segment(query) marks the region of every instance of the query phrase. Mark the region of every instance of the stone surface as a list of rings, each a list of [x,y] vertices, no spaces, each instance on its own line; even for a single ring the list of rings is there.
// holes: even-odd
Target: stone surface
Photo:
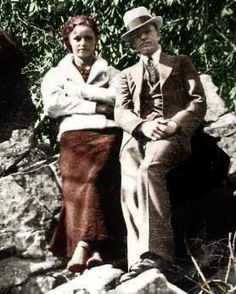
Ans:
[[[35,140],[34,132],[32,128],[28,128],[30,129],[23,129],[15,130],[13,131],[9,140],[0,143],[0,176],[2,176],[10,173],[15,171],[16,167],[17,164],[28,154],[35,143],[34,138]]]
[[[55,159],[49,152],[47,153],[43,150],[39,149],[38,146],[30,149],[28,153],[24,156],[22,160],[17,163],[16,167],[17,171],[26,171],[30,169],[34,169],[36,165],[38,165],[36,166],[42,165],[43,162],[54,161],[55,161]]]
[[[61,204],[61,178],[57,161],[59,155],[51,155],[49,148],[40,146],[36,143],[33,129],[29,126],[33,116],[28,113],[31,106],[27,109],[26,118],[23,122],[24,128],[20,127],[25,101],[18,108],[19,113],[14,121],[9,121],[18,109],[10,109],[11,115],[7,117],[5,108],[3,108],[4,116],[4,123],[0,127],[0,135],[5,134],[0,141],[0,274],[0,293],[24,294],[101,293],[158,293],[181,294],[186,293],[169,282],[178,283],[178,275],[181,279],[181,273],[177,274],[175,279],[167,279],[155,269],[151,270],[144,273],[132,280],[119,285],[118,281],[123,272],[119,269],[108,265],[102,266],[85,271],[82,275],[77,277],[65,270],[67,260],[54,258],[47,253],[46,246],[48,238],[57,221],[57,217]],[[229,175],[236,175],[236,115],[228,110],[217,92],[217,87],[213,84],[210,76],[202,74],[201,78],[207,96],[208,106],[206,118],[205,130],[208,134],[221,139],[217,144],[231,157],[231,164]],[[218,201],[225,210],[224,223],[229,221],[228,206],[232,206],[231,201],[226,205],[225,198],[232,200],[230,193],[223,186],[218,197],[213,197],[223,199]],[[209,201],[209,207],[222,217],[222,210],[215,209],[212,197]],[[206,210],[207,215],[211,214],[207,205]],[[181,282],[178,287],[182,288]]]
[[[164,275],[160,273],[157,269],[151,269],[128,281],[119,285],[119,279],[123,272],[121,270],[114,268],[110,265],[104,265],[86,271],[83,275],[79,276],[64,284],[48,292],[48,294],[68,294],[89,293],[94,294],[98,293],[121,294],[132,294],[145,293],[176,294],[185,294],[187,293],[172,284],[168,282]]]
[[[221,116],[229,111],[225,106],[224,102],[217,93],[219,89],[218,88],[213,82],[211,76],[206,74],[201,74],[203,75],[200,75],[201,82],[202,82],[207,99],[207,112],[205,117],[205,121],[208,123],[216,121]]]
[[[96,267],[86,271],[84,274],[75,278],[66,284],[60,286],[48,292],[48,294],[70,294],[89,293],[93,294],[100,293],[105,293],[109,290],[114,288],[123,272],[122,270],[111,267],[113,266],[108,264],[102,266]]]
[[[21,70],[26,66],[29,61],[29,59],[23,51],[17,45],[8,33],[2,29],[0,29],[0,79],[0,142],[8,141],[13,130],[26,129],[31,126],[33,126],[36,118],[36,108],[33,103],[31,97],[28,85],[25,77]]]
[[[207,98],[207,112],[205,117],[206,125],[204,129],[207,133],[211,135],[220,139],[218,146],[224,150],[231,158],[231,165],[229,171],[229,175],[232,175],[236,173],[236,112],[229,112],[229,109],[227,109],[224,102],[221,98],[218,93],[218,88],[213,84],[211,76],[205,74],[200,76]]]
[[[236,114],[232,113],[229,113],[222,116],[216,121],[212,123],[208,126],[204,130],[211,135],[215,136],[220,138],[218,145],[221,148],[230,156],[231,160],[231,165],[229,171],[229,175],[232,175],[236,173]]]
[[[0,179],[0,221],[1,225],[0,230],[1,235],[6,237],[0,239],[0,247],[10,247],[14,246],[16,250],[26,257],[32,256],[35,257],[39,257],[44,256],[45,252],[46,240],[47,235],[53,220],[61,205],[61,197],[60,190],[55,180],[54,174],[48,165],[42,165],[28,172],[19,172]]]
[[[163,294],[185,294],[187,293],[183,291],[177,287],[168,282],[164,275],[158,270],[156,269],[151,269],[147,271],[130,280],[118,286],[112,293],[116,294],[127,294],[125,293],[134,294],[145,294],[143,293],[156,294],[158,293]]]
[[[59,284],[55,284],[56,279],[52,277],[51,279],[47,279],[47,276],[43,275],[47,272],[54,270],[61,266],[61,261],[56,258],[48,257],[46,260],[42,261],[33,260],[29,259],[25,259],[17,257],[11,257],[0,260],[0,293],[20,293],[24,294],[33,293],[45,293],[53,287]],[[63,282],[67,282],[65,278]],[[43,288],[44,292],[41,292]]]
[[[224,150],[230,157],[230,165],[229,174],[230,176],[236,174],[236,121],[236,117],[234,114],[230,113],[228,114],[223,116],[217,121],[213,123],[208,127],[205,128],[205,131],[210,134],[221,139],[218,143],[218,146]]]
[[[27,281],[29,273],[30,273],[29,268],[28,270],[29,261],[14,257],[9,257],[11,258],[6,258],[0,261],[0,271],[1,273],[0,278],[0,282],[1,288],[0,293],[7,293],[11,287],[13,287],[21,284]]]
[[[47,293],[52,289],[64,283],[68,282],[71,278],[71,274],[65,273],[65,271],[59,271],[54,268],[51,268],[50,271],[45,274],[40,275],[36,275],[36,276],[32,275],[28,278],[27,282],[15,287],[10,290],[10,294],[38,294]]]

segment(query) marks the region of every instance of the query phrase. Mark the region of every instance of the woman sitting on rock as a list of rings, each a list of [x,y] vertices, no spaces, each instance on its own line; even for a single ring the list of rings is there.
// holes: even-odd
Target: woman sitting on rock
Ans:
[[[55,255],[72,257],[66,267],[73,272],[81,272],[85,269],[103,263],[105,258],[111,258],[111,256],[105,256],[104,253],[111,252],[120,246],[123,232],[123,223],[119,200],[120,184],[120,176],[118,156],[122,133],[113,120],[113,112],[115,97],[114,83],[118,70],[108,65],[107,61],[94,55],[99,33],[98,28],[94,20],[86,16],[75,16],[69,18],[63,28],[63,40],[70,53],[63,58],[56,67],[50,69],[43,79],[42,88],[45,110],[49,117],[56,118],[61,118],[58,137],[60,148],[59,164],[62,177],[63,203],[58,224],[52,238],[49,248]]]

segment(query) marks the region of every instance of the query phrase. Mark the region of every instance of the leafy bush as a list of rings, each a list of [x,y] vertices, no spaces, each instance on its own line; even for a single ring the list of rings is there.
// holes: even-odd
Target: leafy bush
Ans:
[[[194,2],[189,0],[164,0],[160,1],[136,0],[98,0],[60,0],[56,1],[52,0],[45,1],[41,0],[1,0],[0,5],[1,12],[0,17],[2,28],[6,30],[30,56],[30,62],[24,71],[28,78],[33,100],[38,110],[38,118],[36,126],[40,140],[45,141],[48,137],[48,128],[47,121],[43,113],[42,100],[40,92],[40,86],[42,78],[49,68],[57,64],[66,51],[62,43],[61,30],[63,24],[69,16],[81,14],[89,15],[95,18],[102,32],[97,51],[112,64],[120,69],[132,64],[138,58],[129,45],[120,41],[120,36],[124,31],[122,18],[125,11],[131,8],[143,5],[164,18],[164,26],[162,32],[162,46],[164,51],[171,54],[179,53],[189,55],[198,69],[200,73],[207,73],[211,75],[215,83],[219,88],[221,96],[231,109],[235,108],[236,93],[235,74],[235,41],[233,33],[235,22],[233,15],[234,0],[208,0],[198,0]]]

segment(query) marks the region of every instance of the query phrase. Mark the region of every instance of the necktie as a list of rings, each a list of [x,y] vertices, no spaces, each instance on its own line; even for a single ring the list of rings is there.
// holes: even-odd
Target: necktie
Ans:
[[[151,85],[155,85],[159,79],[159,75],[157,70],[154,64],[152,57],[149,57],[148,61],[146,65],[147,71],[148,69],[149,76],[149,80],[151,84]]]

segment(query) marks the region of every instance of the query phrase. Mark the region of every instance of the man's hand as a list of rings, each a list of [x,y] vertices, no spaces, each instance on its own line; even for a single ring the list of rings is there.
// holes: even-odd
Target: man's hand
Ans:
[[[148,138],[154,141],[158,140],[163,139],[176,133],[177,129],[178,129],[178,125],[176,122],[172,121],[168,121],[168,122],[161,120],[157,120],[159,119],[151,121],[146,121],[141,124],[139,128],[139,132],[140,131]]]
[[[154,141],[155,141],[164,137],[164,131],[166,127],[164,124],[160,124],[160,127],[156,119],[152,121],[146,121],[141,124],[139,128],[139,131],[148,138]]]
[[[166,136],[170,136],[176,133],[179,128],[180,128],[179,124],[174,121],[170,120],[166,125],[166,127],[165,132]]]
[[[97,102],[96,107],[96,113],[105,115],[108,118],[113,119],[114,115],[114,106],[110,104],[100,103],[102,102]]]

